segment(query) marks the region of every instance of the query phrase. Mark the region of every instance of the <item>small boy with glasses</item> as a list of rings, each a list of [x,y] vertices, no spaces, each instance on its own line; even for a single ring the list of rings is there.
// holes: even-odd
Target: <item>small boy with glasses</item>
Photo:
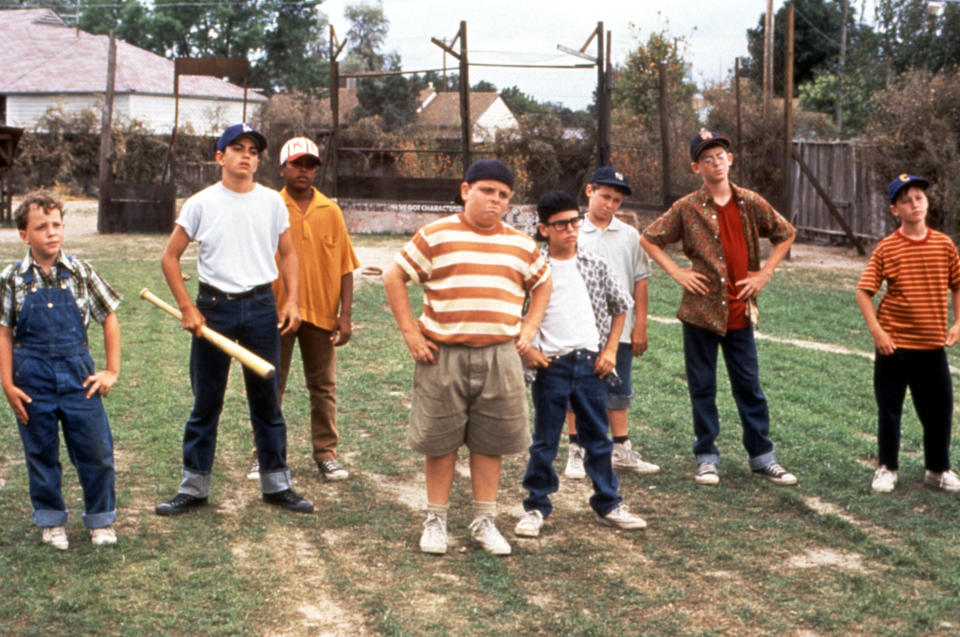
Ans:
[[[590,502],[599,523],[626,529],[645,528],[645,521],[629,512],[618,494],[618,480],[612,465],[613,444],[608,435],[607,378],[615,375],[616,353],[626,314],[632,305],[631,299],[617,283],[606,261],[594,254],[578,250],[577,241],[584,215],[579,211],[575,198],[566,192],[554,191],[543,196],[538,203],[539,234],[548,240],[541,252],[551,267],[553,287],[547,308],[531,347],[522,356],[525,366],[535,372],[532,389],[535,418],[533,440],[522,486],[530,493],[523,501],[525,513],[515,528],[516,536],[537,537],[545,520],[553,509],[548,496],[558,490],[558,478],[553,466],[569,403],[577,419],[580,442],[585,451],[584,467],[595,487]]]

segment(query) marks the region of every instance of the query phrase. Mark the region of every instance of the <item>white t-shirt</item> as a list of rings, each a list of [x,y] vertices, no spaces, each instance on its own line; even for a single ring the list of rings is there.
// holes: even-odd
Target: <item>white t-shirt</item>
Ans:
[[[575,256],[569,259],[561,260],[549,258],[553,287],[546,311],[533,345],[548,357],[563,355],[577,349],[586,349],[598,353],[600,339],[592,306],[587,287],[577,267],[577,260]]]
[[[227,293],[241,293],[277,279],[278,271],[275,259],[279,238],[289,227],[288,211],[278,192],[258,184],[248,193],[236,193],[219,182],[191,196],[183,205],[176,223],[183,228],[189,238],[199,244],[198,267],[200,281]]]

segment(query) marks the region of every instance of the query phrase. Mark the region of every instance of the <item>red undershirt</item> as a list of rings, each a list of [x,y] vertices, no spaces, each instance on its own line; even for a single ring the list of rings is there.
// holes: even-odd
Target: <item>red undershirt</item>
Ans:
[[[748,251],[741,218],[735,196],[731,197],[725,205],[718,208],[718,220],[724,255],[727,266],[727,291],[728,311],[727,330],[745,329],[751,325],[746,311],[746,301],[735,299],[740,290],[736,287],[736,282],[745,279],[748,273]]]

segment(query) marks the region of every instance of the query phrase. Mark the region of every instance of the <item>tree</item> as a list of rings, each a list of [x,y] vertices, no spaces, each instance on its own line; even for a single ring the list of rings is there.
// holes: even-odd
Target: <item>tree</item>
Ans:
[[[794,31],[794,83],[795,89],[815,79],[818,75],[837,72],[843,19],[843,11],[840,3],[826,0],[791,0],[787,4],[793,4],[795,12]],[[871,28],[856,21],[855,12],[851,6],[847,19],[847,69],[855,68],[858,62],[865,62],[876,56],[876,42]],[[757,86],[761,86],[763,75],[764,18],[761,14],[756,28],[747,30],[749,56],[744,58],[743,75],[750,78]],[[784,56],[786,36],[786,4],[775,15],[773,78],[774,92],[782,96],[784,85]]]
[[[930,13],[927,2],[919,0],[877,0],[876,10],[878,30],[881,36],[881,55],[886,65],[888,78],[913,69],[923,69],[934,71],[957,65],[960,61],[960,6],[948,2],[939,13]]]
[[[659,87],[659,64],[665,64],[671,112],[674,116],[692,113],[690,103],[696,87],[686,79],[688,65],[683,56],[687,41],[682,37],[672,37],[665,31],[651,33],[647,41],[629,53],[622,67],[615,68],[615,78],[613,82],[612,102],[615,107],[623,108],[632,114],[639,115],[645,126],[655,130],[659,125],[658,91]]]
[[[382,70],[386,62],[386,58],[381,49],[388,33],[389,23],[383,12],[382,2],[365,2],[361,1],[347,5],[344,11],[344,16],[351,24],[346,36],[350,46],[342,67],[346,70],[355,71],[367,70],[365,71]]]
[[[80,28],[93,33],[106,33],[112,30],[123,41],[167,57],[240,57],[251,61],[251,83],[265,89],[268,93],[295,88],[313,92],[327,84],[327,69],[325,37],[326,19],[318,12],[319,0],[257,0],[250,2],[217,1],[185,3],[181,0],[154,0],[150,5],[141,0],[120,0],[117,5],[103,4],[81,5]]]

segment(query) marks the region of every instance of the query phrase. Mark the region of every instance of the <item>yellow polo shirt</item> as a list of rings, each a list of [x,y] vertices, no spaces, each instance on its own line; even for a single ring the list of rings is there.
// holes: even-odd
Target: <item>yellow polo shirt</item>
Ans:
[[[339,307],[342,277],[358,268],[360,264],[356,256],[339,206],[314,188],[313,197],[306,211],[302,212],[299,206],[288,194],[285,188],[279,191],[289,212],[290,235],[299,263],[299,310],[302,320],[327,330],[335,328]],[[286,292],[281,278],[274,283],[277,306],[281,306],[286,301]]]

